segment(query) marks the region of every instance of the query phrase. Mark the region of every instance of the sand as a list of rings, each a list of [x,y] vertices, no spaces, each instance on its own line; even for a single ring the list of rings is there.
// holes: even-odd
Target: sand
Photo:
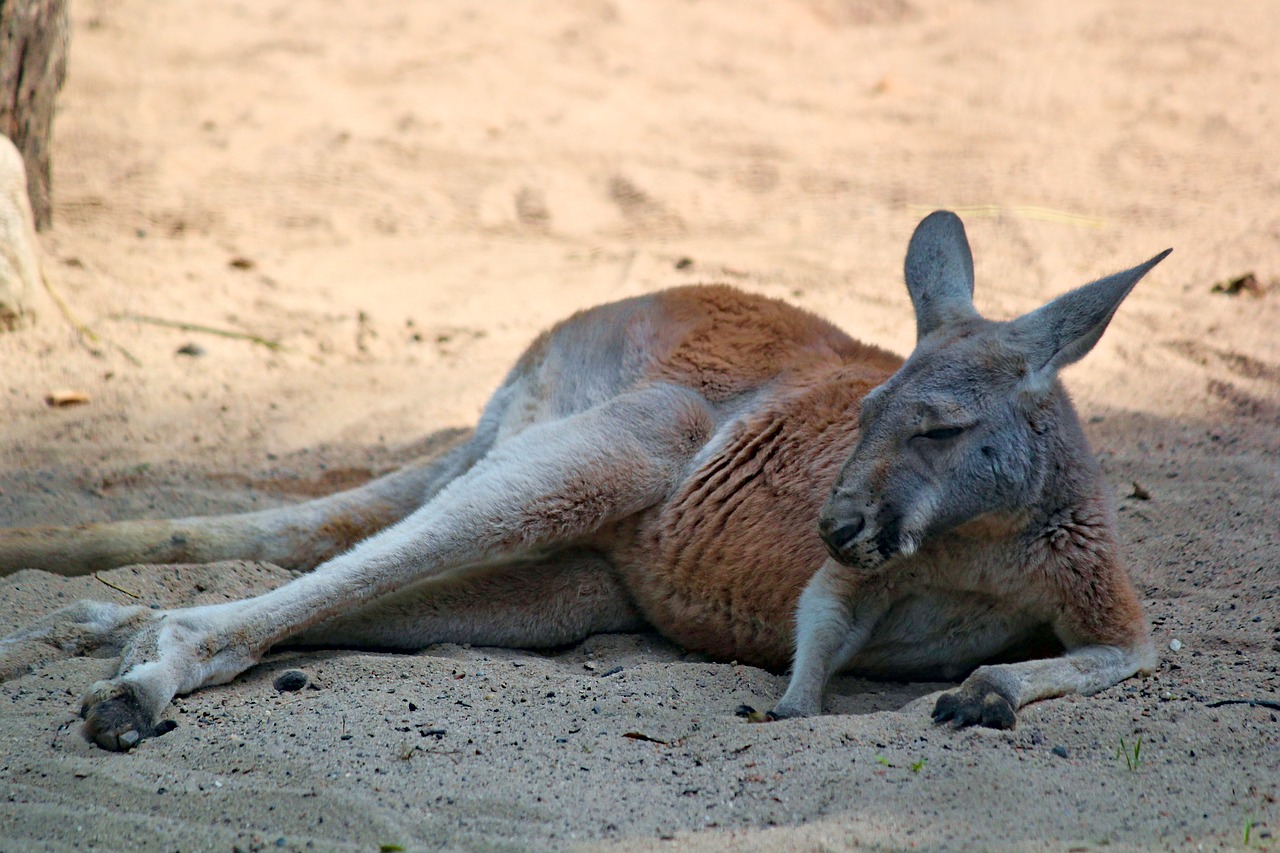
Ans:
[[[1003,319],[1172,245],[1176,252],[1136,289],[1095,351],[1066,375],[1118,503],[1122,533],[1163,660],[1158,671],[1097,694],[1028,706],[1014,732],[950,731],[928,722],[928,697],[945,686],[837,680],[825,717],[755,726],[732,716],[740,702],[766,707],[783,691],[784,676],[691,656],[651,635],[604,636],[548,654],[442,645],[411,656],[342,651],[276,655],[232,683],[177,700],[177,730],[117,756],[86,744],[75,716],[79,691],[114,665],[98,658],[62,661],[0,686],[0,850],[485,850],[1238,849],[1280,849],[1280,713],[1223,699],[1280,700],[1280,171],[1280,16],[1273,3],[840,0],[705,2],[192,3],[88,0],[74,3],[70,73],[55,126],[55,227],[40,237],[47,280],[96,340],[81,337],[48,298],[36,328],[0,337],[0,527],[240,510],[291,502],[383,472],[465,429],[520,348],[551,321],[595,303],[693,281],[724,281],[820,311],[857,336],[906,353],[915,333],[899,265],[913,223],[936,206],[962,212],[974,247],[980,310]],[[0,580],[0,631],[78,597],[165,604],[234,599],[288,579],[274,566],[225,564],[199,567],[131,567],[72,581],[26,570]],[[273,678],[296,666],[319,688],[278,694]],[[1215,294],[1213,284],[1253,272],[1264,293]],[[45,396],[61,389],[87,394],[88,404],[51,408]],[[156,325],[155,319],[236,331],[240,338]],[[1116,752],[1142,739],[1135,769]]]

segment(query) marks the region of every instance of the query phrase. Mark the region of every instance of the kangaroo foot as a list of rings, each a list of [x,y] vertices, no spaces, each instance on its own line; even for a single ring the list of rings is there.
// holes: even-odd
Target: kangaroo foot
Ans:
[[[127,683],[116,681],[100,681],[91,687],[82,704],[81,715],[85,722],[84,732],[87,739],[108,751],[126,751],[145,739],[165,734],[178,726],[173,720],[155,721],[151,713],[147,710],[137,687]]]
[[[994,687],[980,682],[972,684],[967,683],[959,689],[944,694],[938,699],[931,717],[935,723],[951,722],[958,728],[976,725],[998,729],[1013,729],[1016,724],[1016,712],[1012,702]]]

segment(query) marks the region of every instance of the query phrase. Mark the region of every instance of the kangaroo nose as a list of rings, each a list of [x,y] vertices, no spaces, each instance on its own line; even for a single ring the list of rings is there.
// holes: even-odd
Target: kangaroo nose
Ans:
[[[834,553],[842,551],[861,533],[865,526],[865,516],[859,512],[853,512],[844,519],[844,523],[837,526],[835,522],[824,521],[820,526],[820,535],[830,550]]]

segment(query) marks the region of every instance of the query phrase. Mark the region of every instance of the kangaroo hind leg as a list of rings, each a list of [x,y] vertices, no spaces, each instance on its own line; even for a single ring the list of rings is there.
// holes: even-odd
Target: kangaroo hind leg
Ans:
[[[488,454],[415,513],[331,561],[277,589],[244,601],[170,612],[141,631],[127,650],[117,678],[93,686],[85,704],[86,725],[91,737],[106,748],[123,749],[154,728],[154,721],[173,696],[229,680],[258,661],[267,649],[305,631],[429,579],[478,566],[522,561],[583,543],[606,526],[657,504],[672,490],[711,431],[714,420],[699,396],[685,389],[662,385],[628,393],[573,416],[532,426],[496,444]]]
[[[288,646],[418,649],[444,642],[515,648],[546,648],[577,642],[595,633],[637,630],[644,626],[644,620],[606,559],[592,551],[574,549],[539,559],[469,569],[423,581],[378,599],[353,613],[340,615],[287,639]]]

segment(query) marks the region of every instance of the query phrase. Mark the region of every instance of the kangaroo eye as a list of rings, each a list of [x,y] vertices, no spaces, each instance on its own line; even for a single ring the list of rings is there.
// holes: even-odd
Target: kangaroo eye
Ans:
[[[944,441],[958,436],[963,432],[963,428],[959,427],[946,427],[931,430],[920,434],[919,437],[934,441]]]

